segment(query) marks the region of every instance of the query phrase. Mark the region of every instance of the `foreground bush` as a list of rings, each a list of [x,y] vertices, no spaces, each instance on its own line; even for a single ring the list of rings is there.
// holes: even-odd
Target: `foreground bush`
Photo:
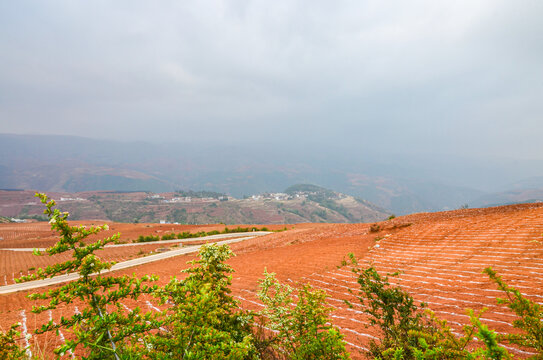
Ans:
[[[231,275],[233,269],[224,262],[233,255],[227,245],[220,246],[211,244],[203,246],[200,250],[200,259],[192,261],[192,267],[182,271],[189,275],[183,280],[173,279],[162,289],[158,293],[161,297],[162,303],[171,305],[165,313],[164,327],[155,335],[148,338],[149,342],[152,346],[151,359],[257,359],[252,333],[253,315],[239,308],[239,303],[230,295]]]
[[[533,359],[543,359],[543,306],[526,298],[516,289],[505,284],[501,278],[489,267],[483,271],[498,285],[498,289],[502,290],[507,295],[505,299],[497,298],[498,303],[507,305],[519,318],[514,320],[512,325],[522,331],[517,334],[508,334],[499,338],[510,343],[534,349],[539,354],[530,358]]]
[[[20,324],[16,324],[11,326],[9,330],[5,332],[0,332],[0,359],[11,360],[16,360],[21,359],[25,357],[25,350],[20,348],[17,343],[17,340],[20,339],[21,334],[17,330]]]
[[[156,292],[157,286],[149,286],[144,283],[156,280],[154,276],[144,276],[140,278],[133,276],[108,276],[102,275],[115,263],[102,261],[93,253],[119,238],[119,234],[88,244],[84,241],[87,237],[107,229],[107,225],[99,227],[70,226],[67,221],[68,213],[54,209],[55,202],[43,194],[36,194],[46,206],[44,213],[50,218],[51,228],[59,233],[60,239],[56,244],[46,250],[46,254],[51,255],[72,251],[72,260],[44,268],[40,268],[32,275],[22,277],[17,281],[25,281],[48,278],[69,273],[79,273],[79,279],[42,293],[30,294],[29,298],[36,300],[50,300],[47,305],[33,307],[33,313],[39,313],[57,308],[61,304],[71,304],[77,300],[83,303],[83,309],[70,317],[62,316],[58,325],[51,320],[35,332],[39,334],[64,329],[71,334],[65,344],[55,349],[55,353],[61,356],[65,354],[73,353],[82,347],[88,355],[84,359],[127,359],[138,353],[146,346],[139,341],[143,334],[159,326],[152,313],[143,313],[137,308],[129,312],[122,308],[120,300],[128,298],[137,300],[142,294]],[[36,250],[35,255],[45,255]]]
[[[309,284],[297,290],[297,302],[294,298],[294,289],[290,286],[281,284],[275,280],[275,275],[265,272],[265,278],[261,281],[259,295],[260,300],[264,303],[265,308],[260,314],[262,318],[261,326],[271,330],[274,334],[265,340],[265,344],[273,349],[275,354],[290,359],[350,359],[345,347],[345,343],[338,329],[330,324],[329,315],[332,309],[325,302],[327,295],[323,290],[313,290]]]
[[[378,359],[418,359],[510,359],[514,357],[499,342],[506,342],[519,345],[533,349],[536,354],[530,359],[543,359],[543,316],[540,305],[525,298],[517,290],[506,285],[491,268],[485,269],[485,273],[506,293],[508,299],[498,299],[499,303],[505,303],[520,317],[512,323],[523,333],[500,336],[481,322],[480,317],[483,311],[477,314],[472,310],[467,310],[471,322],[463,326],[463,336],[458,337],[453,333],[445,320],[440,320],[429,310],[424,311],[425,304],[417,306],[411,296],[398,286],[391,285],[386,276],[381,276],[374,268],[360,269],[352,253],[351,256],[352,271],[356,274],[360,289],[356,295],[362,306],[362,311],[368,315],[370,324],[380,330],[379,340],[370,342],[369,358]]]

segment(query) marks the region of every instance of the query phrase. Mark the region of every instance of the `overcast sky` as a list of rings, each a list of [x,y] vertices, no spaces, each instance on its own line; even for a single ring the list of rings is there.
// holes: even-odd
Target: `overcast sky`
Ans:
[[[543,159],[543,1],[477,1],[290,1],[29,1],[20,0],[0,2],[0,133],[65,134],[124,140],[176,141],[201,137],[230,141],[250,134],[278,145],[291,142],[336,144],[357,150],[362,144],[395,152],[495,155],[511,158]]]

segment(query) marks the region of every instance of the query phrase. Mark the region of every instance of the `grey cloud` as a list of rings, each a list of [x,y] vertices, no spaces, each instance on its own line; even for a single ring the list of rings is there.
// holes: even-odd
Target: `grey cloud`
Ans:
[[[192,133],[204,133],[211,139],[226,139],[241,135],[270,134],[278,141],[303,141],[324,142],[332,136],[355,149],[361,141],[372,147],[384,143],[391,151],[410,152],[477,153],[529,158],[543,153],[541,109],[543,91],[542,6],[538,1],[381,2],[377,1],[286,1],[192,2],[97,1],[17,2],[0,4],[0,72],[0,132],[62,133],[114,138],[173,141]]]

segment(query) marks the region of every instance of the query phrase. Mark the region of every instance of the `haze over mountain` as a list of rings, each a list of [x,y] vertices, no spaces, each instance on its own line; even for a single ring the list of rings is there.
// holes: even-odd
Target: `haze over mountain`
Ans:
[[[362,154],[347,154],[336,147],[324,152],[316,147],[301,149],[294,147],[269,148],[242,143],[236,146],[204,141],[198,145],[187,143],[156,144],[141,142],[118,142],[66,136],[23,136],[2,134],[0,138],[0,152],[7,155],[0,160],[0,188],[20,188],[44,191],[67,191],[71,192],[105,190],[169,192],[179,189],[207,190],[225,193],[236,197],[267,192],[279,192],[296,183],[313,183],[367,200],[396,214],[457,208],[491,193],[502,190],[511,182],[518,181],[517,190],[523,186],[520,180],[534,175],[542,168],[541,163],[532,161],[511,163],[505,169],[503,161],[495,164],[474,159],[420,157],[416,158],[394,155],[385,156],[368,151]],[[500,201],[488,200],[479,204],[496,204]]]

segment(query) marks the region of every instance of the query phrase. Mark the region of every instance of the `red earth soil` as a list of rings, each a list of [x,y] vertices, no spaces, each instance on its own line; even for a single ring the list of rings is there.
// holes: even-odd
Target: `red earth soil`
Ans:
[[[418,302],[426,302],[439,318],[447,319],[454,330],[459,333],[462,325],[469,323],[466,308],[477,310],[488,308],[481,318],[490,328],[502,333],[514,331],[511,324],[515,317],[507,307],[496,304],[496,298],[503,295],[481,270],[490,266],[509,284],[517,288],[528,298],[539,303],[543,303],[543,204],[527,204],[492,208],[460,210],[448,212],[415,214],[380,223],[380,232],[369,232],[370,224],[312,224],[296,225],[293,229],[231,245],[237,255],[229,261],[236,271],[233,275],[233,292],[244,308],[258,310],[262,306],[257,297],[258,282],[265,268],[270,272],[275,272],[280,281],[292,284],[308,283],[327,292],[329,304],[333,307],[332,321],[344,334],[353,358],[362,358],[368,343],[377,333],[376,329],[367,328],[368,321],[357,304],[352,310],[344,304],[344,299],[357,303],[347,289],[357,290],[356,278],[347,267],[337,268],[349,252],[353,253],[362,265],[372,264],[383,274],[399,270],[403,272],[395,282],[410,293]],[[24,320],[29,332],[48,319],[49,314],[35,315],[29,312],[33,303],[25,298],[25,292],[0,296],[1,325],[5,328],[11,323]],[[160,283],[165,283],[187,265],[194,255],[185,255],[124,270],[118,273],[155,274],[160,275]],[[127,308],[140,307],[151,310],[154,305],[151,299],[143,299],[136,304],[128,301],[122,304]],[[72,315],[76,305],[50,312],[56,322],[62,315]],[[510,350],[516,357],[523,358],[529,355],[525,350],[510,346]],[[50,337],[46,343],[50,349],[63,341],[60,337]]]
[[[51,231],[49,223],[44,222],[37,223],[15,224],[0,224],[0,274],[0,286],[13,284],[15,278],[32,273],[36,268],[43,267],[66,261],[72,257],[69,252],[52,256],[35,256],[29,251],[16,251],[2,250],[8,248],[45,248],[53,245],[58,239],[56,232]],[[210,231],[217,230],[223,232],[225,225],[184,225],[162,224],[136,224],[114,223],[108,222],[109,230],[101,232],[88,238],[87,242],[121,233],[121,242],[130,243],[141,235],[163,236],[170,233]],[[169,247],[180,244],[189,245],[181,240],[174,244],[150,244],[127,247],[106,248],[96,254],[106,261],[123,261],[148,254],[159,248]],[[69,222],[73,225],[97,226],[104,223],[96,221],[85,221],[81,222]],[[267,229],[276,230],[283,229],[285,226],[275,225],[268,225]],[[230,225],[230,228],[243,227],[248,227],[252,225]],[[195,245],[200,243],[191,238],[190,244]],[[240,233],[241,236],[248,233]]]

